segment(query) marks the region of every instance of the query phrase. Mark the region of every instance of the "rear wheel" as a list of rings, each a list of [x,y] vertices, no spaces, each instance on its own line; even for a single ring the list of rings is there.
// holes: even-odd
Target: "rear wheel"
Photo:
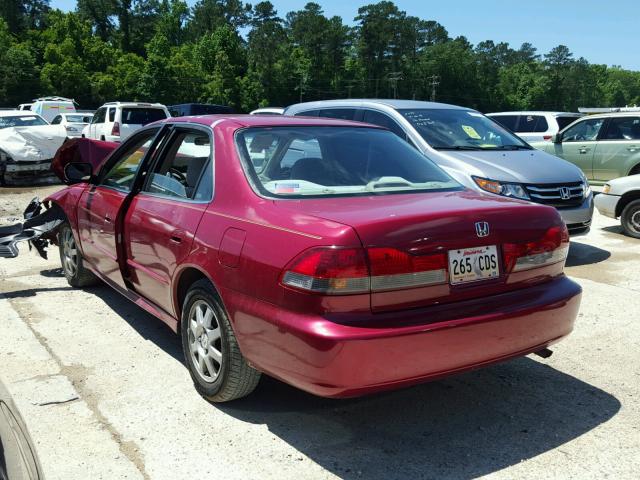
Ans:
[[[635,238],[640,238],[640,200],[634,200],[625,206],[621,215],[621,223],[626,233]]]
[[[196,389],[203,397],[212,402],[222,402],[234,400],[250,394],[256,387],[261,376],[260,372],[249,366],[241,353],[227,315],[217,294],[207,280],[200,280],[193,285],[188,292],[182,309],[181,324],[182,341],[186,364],[190,373]]]
[[[99,282],[98,278],[88,269],[84,265],[83,259],[77,246],[75,240],[71,227],[67,222],[60,226],[58,233],[58,240],[61,262],[63,271],[69,285],[76,287],[85,287],[94,285]]]

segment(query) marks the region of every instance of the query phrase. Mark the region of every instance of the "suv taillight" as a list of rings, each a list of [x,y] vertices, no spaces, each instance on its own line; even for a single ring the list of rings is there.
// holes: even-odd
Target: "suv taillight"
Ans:
[[[393,248],[352,248],[316,247],[304,252],[294,259],[285,269],[281,278],[281,283],[286,286],[309,292],[331,295],[365,293],[418,287],[443,283],[447,282],[447,267],[445,254],[415,256]]]
[[[118,122],[114,122],[111,133],[112,136],[120,136],[120,126]]]
[[[545,233],[542,238],[536,241],[521,243],[507,243],[503,245],[503,249],[504,265],[507,273],[521,271],[545,266],[560,262],[564,262],[566,260],[569,248],[569,234],[566,225],[562,223],[562,226],[555,226],[548,229]]]

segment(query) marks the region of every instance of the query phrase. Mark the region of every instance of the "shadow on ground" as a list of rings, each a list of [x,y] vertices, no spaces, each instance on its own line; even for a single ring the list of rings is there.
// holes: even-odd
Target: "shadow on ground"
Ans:
[[[315,397],[264,376],[257,390],[249,397],[230,403],[211,406],[242,421],[265,426],[275,435],[325,469],[344,479],[469,479],[495,472],[558,447],[584,434],[612,418],[620,409],[620,402],[608,393],[540,362],[527,357],[408,389],[356,399],[332,400]],[[108,287],[100,286],[91,290],[135,329],[143,338],[154,343],[178,361],[183,362],[179,337],[162,323]],[[605,254],[586,250],[599,259]],[[300,457],[291,458],[291,462],[302,461]],[[381,356],[381,361],[389,362],[393,360]]]
[[[570,244],[570,248],[566,263],[566,267],[571,267],[594,264],[602,262],[610,258],[611,254],[609,251],[588,244],[577,242],[572,240]]]

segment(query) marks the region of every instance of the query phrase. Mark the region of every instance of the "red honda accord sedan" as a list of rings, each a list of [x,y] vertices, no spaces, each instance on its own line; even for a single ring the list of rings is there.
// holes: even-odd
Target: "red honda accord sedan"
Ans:
[[[54,164],[71,185],[46,199],[65,213],[57,236],[64,273],[71,286],[84,287],[101,279],[181,334],[186,363],[198,391],[210,401],[223,402],[250,394],[263,372],[316,395],[331,397],[353,396],[409,385],[539,351],[570,333],[578,311],[582,289],[562,273],[569,245],[568,231],[554,208],[477,193],[465,189],[424,156],[389,131],[360,123],[315,118],[250,116],[172,118],[141,129],[116,148],[100,142],[98,150],[114,150],[105,156],[61,154]]]

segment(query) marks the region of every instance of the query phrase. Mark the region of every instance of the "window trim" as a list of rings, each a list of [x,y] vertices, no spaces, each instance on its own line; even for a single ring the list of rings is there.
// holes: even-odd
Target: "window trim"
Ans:
[[[207,204],[212,202],[215,197],[215,147],[212,129],[201,124],[182,122],[179,124],[170,124],[168,132],[166,136],[166,140],[150,163],[145,173],[145,177],[137,193],[139,195],[175,201],[183,203],[198,204]],[[210,140],[210,156],[198,179],[195,190],[199,188],[206,169],[211,167],[212,171],[212,185],[210,198],[200,200],[178,197],[144,190],[149,186],[151,175],[146,175],[147,172],[151,172],[163,162],[167,149],[179,132],[185,130],[189,131],[198,130],[207,134]]]

